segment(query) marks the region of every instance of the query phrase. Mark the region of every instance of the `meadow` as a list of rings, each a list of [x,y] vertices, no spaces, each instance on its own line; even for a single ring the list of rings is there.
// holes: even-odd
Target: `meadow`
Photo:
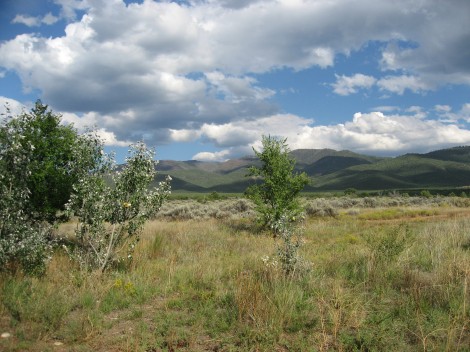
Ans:
[[[279,266],[276,255],[277,238],[256,226],[253,204],[244,198],[212,199],[174,199],[167,202],[153,220],[149,221],[136,248],[132,264],[101,273],[83,272],[58,246],[43,277],[34,278],[3,273],[0,277],[0,332],[11,335],[0,339],[0,351],[363,351],[470,351],[470,199],[457,197],[344,197],[303,199],[306,215],[301,227],[304,243],[299,251],[306,262],[304,271],[286,276]],[[57,235],[63,236],[73,232],[75,224],[71,221],[58,228]]]

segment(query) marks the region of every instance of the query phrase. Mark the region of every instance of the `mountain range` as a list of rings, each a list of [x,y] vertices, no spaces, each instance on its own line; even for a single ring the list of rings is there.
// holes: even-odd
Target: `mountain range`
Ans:
[[[311,182],[304,190],[309,191],[340,191],[349,188],[354,188],[358,190],[380,190],[461,187],[470,186],[470,145],[438,150],[423,154],[414,153],[393,157],[379,157],[360,154],[346,150],[338,151],[331,149],[301,149],[292,151],[291,155],[296,161],[296,171],[305,172],[310,176]],[[168,160],[160,161],[157,167],[159,178],[169,174],[172,178],[172,190],[178,192],[222,192],[233,193],[244,192],[249,185],[255,182],[252,178],[246,177],[249,166],[261,164],[255,156],[229,160],[224,162],[180,161],[172,161]]]

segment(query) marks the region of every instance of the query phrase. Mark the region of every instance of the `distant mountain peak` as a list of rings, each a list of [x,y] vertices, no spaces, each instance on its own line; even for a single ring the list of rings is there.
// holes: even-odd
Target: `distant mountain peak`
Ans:
[[[461,187],[470,185],[470,145],[437,150],[423,154],[411,153],[396,157],[379,157],[356,153],[348,150],[337,151],[329,148],[319,149],[298,149],[291,151],[291,155],[296,161],[297,169],[305,172],[312,177],[312,183],[308,190],[342,190],[348,188],[355,188],[359,190],[373,190],[439,187]],[[167,160],[161,161],[157,167],[160,177],[167,174],[171,175],[175,181],[173,189],[177,191],[217,192],[244,192],[251,181],[246,178],[249,167],[259,162],[255,155],[248,155],[243,157],[222,162],[206,162],[194,160],[186,161],[175,161]]]

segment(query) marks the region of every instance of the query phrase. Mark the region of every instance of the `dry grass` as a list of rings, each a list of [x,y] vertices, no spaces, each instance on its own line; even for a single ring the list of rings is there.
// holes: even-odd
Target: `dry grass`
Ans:
[[[0,350],[9,351],[359,351],[468,351],[470,315],[470,254],[469,209],[449,206],[415,208],[397,207],[391,212],[362,208],[357,212],[340,211],[337,217],[308,218],[305,224],[303,256],[313,263],[311,271],[302,277],[285,277],[278,267],[263,262],[261,258],[274,253],[276,240],[267,234],[257,234],[250,218],[238,217],[219,219],[210,216],[200,220],[155,220],[148,224],[137,247],[133,265],[103,275],[81,272],[59,249],[51,262],[45,277],[38,279],[5,275],[0,278],[0,330],[12,334],[10,338],[0,339]]]

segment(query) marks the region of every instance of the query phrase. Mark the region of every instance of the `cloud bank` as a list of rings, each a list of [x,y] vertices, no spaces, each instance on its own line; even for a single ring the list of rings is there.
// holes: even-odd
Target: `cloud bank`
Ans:
[[[219,153],[197,153],[193,158],[199,160],[225,160],[237,155],[249,154],[253,145],[257,150],[261,148],[260,134],[287,137],[290,149],[316,149],[329,148],[339,150],[347,149],[367,154],[391,156],[412,151],[417,152],[427,152],[436,149],[468,144],[470,143],[470,131],[454,123],[424,118],[424,114],[420,109],[413,108],[406,114],[385,114],[381,112],[361,113],[356,113],[351,120],[343,124],[329,125],[313,125],[311,120],[304,119],[294,115],[278,115],[262,118],[255,121],[239,121],[237,125],[227,124],[221,126],[205,125],[197,131],[198,137],[207,138],[217,145],[225,148]],[[453,120],[469,119],[470,115],[470,104],[466,104],[459,112],[443,111],[444,116],[452,116]],[[231,136],[231,144],[227,144],[227,136]]]
[[[254,76],[286,68],[299,71],[315,67],[324,68],[333,67],[338,53],[347,56],[371,42],[383,43],[378,64],[384,73],[383,78],[362,74],[338,75],[331,88],[337,94],[348,95],[375,88],[388,94],[422,93],[444,84],[470,84],[470,26],[470,1],[454,0],[450,3],[437,0],[358,1],[340,0],[323,1],[295,0],[238,0],[234,1],[196,0],[178,3],[147,0],[126,5],[122,0],[54,0],[61,8],[61,17],[69,19],[64,33],[55,37],[46,37],[39,34],[22,34],[0,44],[0,66],[18,74],[25,90],[39,89],[43,100],[78,126],[96,124],[111,145],[121,145],[137,139],[152,139],[164,143],[202,139],[224,149],[217,154],[196,154],[194,158],[217,159],[226,158],[249,150],[251,145],[257,145],[261,134],[287,135],[293,148],[330,147],[360,150],[400,151],[420,145],[426,147],[431,139],[439,145],[467,142],[468,131],[456,123],[452,125],[443,121],[457,120],[448,114],[437,121],[420,119],[416,117],[375,113],[356,115],[350,122],[329,126],[313,126],[312,120],[283,112],[272,99],[278,92],[259,83]],[[26,25],[54,24],[58,17],[50,14],[35,18],[20,14],[12,20]]]

